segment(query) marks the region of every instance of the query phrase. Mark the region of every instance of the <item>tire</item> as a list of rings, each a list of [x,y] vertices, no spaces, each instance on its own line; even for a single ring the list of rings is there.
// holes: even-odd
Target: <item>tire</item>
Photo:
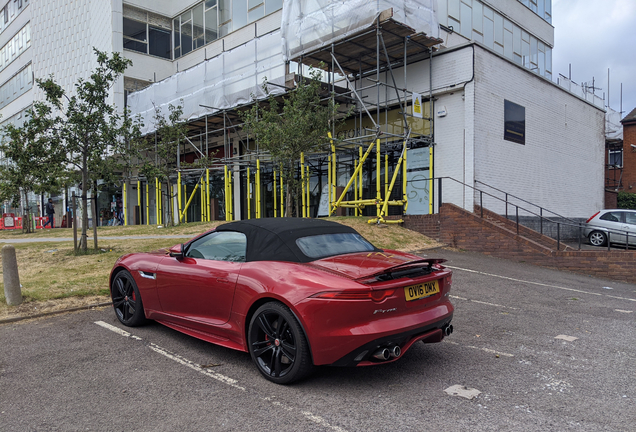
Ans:
[[[120,322],[126,326],[132,327],[139,326],[146,323],[142,300],[138,288],[134,279],[128,271],[122,270],[114,277],[111,289],[111,297],[116,315]]]
[[[258,308],[250,321],[248,333],[248,348],[253,361],[261,374],[270,381],[279,384],[288,384],[303,378],[311,373],[313,366],[306,337],[299,323],[288,307],[278,302],[269,302]]]
[[[588,237],[590,242],[593,246],[602,246],[606,244],[607,239],[607,235],[604,233],[600,231],[594,231],[590,233]]]

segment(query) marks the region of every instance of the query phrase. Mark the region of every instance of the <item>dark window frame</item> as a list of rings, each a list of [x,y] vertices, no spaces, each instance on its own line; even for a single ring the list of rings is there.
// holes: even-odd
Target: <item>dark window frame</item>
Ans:
[[[525,145],[526,137],[526,120],[525,107],[505,99],[504,100],[504,140],[513,142],[519,144]]]

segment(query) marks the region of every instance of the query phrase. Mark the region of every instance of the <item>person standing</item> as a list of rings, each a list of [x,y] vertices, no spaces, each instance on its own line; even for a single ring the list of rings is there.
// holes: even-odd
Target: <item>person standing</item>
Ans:
[[[51,228],[54,228],[54,215],[55,211],[54,209],[54,205],[51,198],[49,198],[47,203],[45,207],[48,219],[46,223],[43,226],[44,229],[49,223]]]

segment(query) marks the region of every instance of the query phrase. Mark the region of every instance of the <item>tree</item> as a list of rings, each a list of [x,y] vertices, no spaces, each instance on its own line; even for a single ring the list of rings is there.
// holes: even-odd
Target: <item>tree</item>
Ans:
[[[87,190],[109,173],[124,166],[127,160],[128,140],[139,135],[139,123],[131,119],[128,110],[119,113],[114,105],[108,103],[111,88],[132,62],[122,57],[120,53],[113,53],[109,55],[94,48],[98,65],[87,80],[79,79],[75,86],[75,95],[69,97],[63,88],[55,82],[52,76],[45,80],[37,79],[37,85],[45,93],[45,102],[37,102],[33,105],[39,109],[42,105],[52,109],[46,118],[55,123],[55,138],[63,155],[67,166],[77,169],[81,175],[82,229],[80,244],[81,251],[87,251],[88,206]],[[57,117],[52,117],[54,110]]]
[[[170,177],[176,170],[177,151],[180,141],[186,136],[187,130],[186,122],[181,119],[183,112],[181,105],[175,106],[170,103],[168,118],[163,117],[160,108],[155,107],[155,116],[156,134],[148,136],[144,139],[136,140],[137,144],[135,151],[137,157],[145,162],[139,166],[139,171],[148,181],[153,178],[157,178],[160,184],[166,184],[166,191],[167,202],[171,203],[174,197],[171,186]],[[166,226],[172,225],[172,207],[169,203],[167,207],[167,215]],[[153,161],[151,154],[155,156]]]
[[[338,113],[338,105],[330,98],[325,105],[321,103],[320,88],[320,81],[321,71],[311,69],[309,79],[301,79],[296,88],[283,97],[282,106],[273,95],[269,95],[265,105],[257,101],[252,107],[241,114],[245,129],[256,136],[260,146],[269,152],[276,166],[281,167],[281,173],[287,186],[286,207],[288,214],[292,201],[298,199],[300,182],[296,175],[298,163],[302,153],[308,153],[318,150],[325,142]],[[263,85],[263,89],[267,93],[267,81]]]
[[[7,160],[6,164],[0,167],[0,201],[9,200],[17,204],[21,198],[27,203],[26,210],[23,216],[23,231],[31,232],[32,227],[28,201],[29,193],[43,194],[50,194],[59,192],[65,175],[64,164],[64,155],[60,150],[59,139],[55,131],[55,119],[51,117],[51,108],[45,105],[36,104],[27,114],[28,118],[20,128],[10,123],[2,129],[6,139],[0,146]]]

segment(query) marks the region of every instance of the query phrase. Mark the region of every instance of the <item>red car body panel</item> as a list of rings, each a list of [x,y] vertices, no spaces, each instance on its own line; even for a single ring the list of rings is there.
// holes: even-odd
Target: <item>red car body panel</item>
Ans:
[[[277,300],[289,307],[301,324],[308,340],[314,365],[338,364],[346,356],[376,340],[385,340],[402,346],[403,352],[418,340],[440,341],[443,337],[440,328],[449,324],[453,314],[453,308],[448,296],[451,285],[451,271],[432,260],[434,271],[424,276],[408,277],[383,281],[373,277],[397,266],[407,267],[410,262],[423,261],[421,257],[392,250],[348,254],[302,263],[269,261],[231,262],[171,257],[168,250],[163,249],[152,253],[131,254],[121,257],[116,263],[111,273],[111,284],[115,274],[122,269],[128,270],[137,283],[143,302],[146,317],[187,334],[219,345],[247,352],[246,334],[251,312],[264,301]],[[316,298],[317,294],[328,292],[364,291],[373,290],[395,290],[391,295],[379,302],[369,299],[346,299]],[[403,287],[438,280],[439,293],[422,299],[407,302]],[[355,363],[362,366],[376,363],[364,361]]]

